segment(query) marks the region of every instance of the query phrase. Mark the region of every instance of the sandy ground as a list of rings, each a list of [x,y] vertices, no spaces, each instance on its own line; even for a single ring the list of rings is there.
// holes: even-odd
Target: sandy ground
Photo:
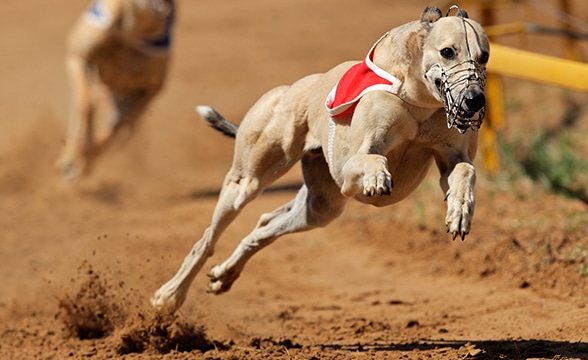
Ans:
[[[73,0],[35,1],[23,0],[3,3],[0,37],[0,109],[0,280],[0,359],[267,359],[588,359],[588,254],[588,216],[584,202],[550,194],[523,177],[491,176],[480,169],[477,191],[477,209],[472,232],[464,242],[451,240],[444,231],[444,205],[435,170],[408,200],[392,208],[377,209],[350,202],[344,215],[329,227],[281,239],[254,258],[229,293],[217,297],[206,293],[207,277],[197,276],[185,305],[176,316],[152,313],[147,300],[174,272],[208,223],[219,186],[230,164],[233,142],[211,131],[193,112],[194,104],[211,104],[236,122],[262,93],[277,85],[289,83],[309,73],[321,72],[346,59],[361,59],[376,38],[389,29],[417,17],[427,1],[314,1],[230,0],[210,2],[180,1],[172,66],[167,86],[151,107],[136,135],[106,154],[93,173],[74,186],[65,186],[52,168],[63,141],[69,97],[63,64],[65,34],[87,3]],[[585,94],[573,94],[543,86],[513,81],[507,83],[508,123],[503,131],[510,140],[561,121],[569,99],[586,104]],[[262,214],[292,199],[291,185],[300,184],[298,169],[293,171],[259,199],[229,228],[207,267],[224,260]],[[527,47],[558,53],[561,49],[541,37],[530,37]],[[587,131],[588,118],[583,111],[576,133],[580,136]],[[512,19],[529,13],[510,9],[499,16]],[[586,18],[588,6],[580,4],[577,12]]]

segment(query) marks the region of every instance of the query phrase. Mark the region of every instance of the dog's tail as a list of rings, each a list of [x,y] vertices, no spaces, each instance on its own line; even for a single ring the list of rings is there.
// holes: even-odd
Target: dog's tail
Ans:
[[[208,122],[211,127],[219,131],[226,136],[233,138],[235,138],[239,127],[238,125],[233,123],[228,120],[213,108],[209,106],[198,105],[200,106],[196,106],[196,111],[204,120]]]

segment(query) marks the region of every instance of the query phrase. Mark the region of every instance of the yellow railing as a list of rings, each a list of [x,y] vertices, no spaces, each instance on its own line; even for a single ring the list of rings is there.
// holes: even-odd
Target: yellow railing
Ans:
[[[487,71],[491,73],[513,77],[543,83],[575,90],[588,91],[588,65],[584,63],[544,55],[512,48],[493,43],[491,45],[491,58],[487,66]]]

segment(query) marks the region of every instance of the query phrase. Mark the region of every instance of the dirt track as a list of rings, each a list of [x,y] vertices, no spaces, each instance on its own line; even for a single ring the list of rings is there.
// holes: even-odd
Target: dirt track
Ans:
[[[135,359],[291,359],[588,359],[588,277],[580,274],[587,261],[588,216],[585,203],[552,195],[523,179],[492,178],[480,170],[473,230],[465,242],[453,241],[444,233],[444,203],[434,170],[410,200],[392,208],[377,209],[350,202],[343,216],[327,228],[283,238],[253,258],[230,292],[217,297],[206,293],[207,277],[197,276],[185,305],[175,318],[152,313],[147,301],[153,292],[172,275],[208,223],[215,201],[215,194],[230,163],[233,143],[205,126],[192,110],[196,104],[212,104],[236,122],[264,91],[314,72],[321,72],[342,61],[362,58],[376,38],[389,29],[417,17],[427,1],[392,1],[372,0],[359,4],[349,1],[274,1],[268,0],[208,2],[180,1],[172,68],[165,91],[157,98],[135,136],[109,153],[90,176],[72,188],[61,184],[52,167],[63,140],[69,97],[63,66],[64,40],[67,30],[86,5],[85,1],[59,0],[44,2],[25,0],[4,3],[0,39],[4,49],[0,62],[0,221],[2,249],[0,253],[0,359],[130,358]],[[566,92],[514,81],[508,90],[521,96],[518,108],[511,107],[505,132],[512,138],[535,126],[549,126],[565,113]],[[276,187],[252,204],[226,233],[207,267],[225,259],[262,213],[281,205],[294,195],[287,189],[299,182],[298,171],[291,172]],[[588,131],[588,116],[582,112],[577,133]],[[531,38],[530,47],[543,48],[542,38]],[[588,6],[583,3],[577,13],[586,15]],[[585,93],[572,96],[586,104]],[[548,98],[548,110],[536,108]]]

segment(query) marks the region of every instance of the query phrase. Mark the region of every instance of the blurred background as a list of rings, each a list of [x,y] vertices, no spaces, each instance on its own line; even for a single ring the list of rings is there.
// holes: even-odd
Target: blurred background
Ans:
[[[303,300],[320,303],[336,292],[342,301],[354,297],[352,292],[385,285],[361,273],[372,268],[380,275],[393,273],[393,264],[414,262],[425,275],[463,278],[464,284],[494,282],[501,285],[483,294],[503,292],[515,299],[520,289],[531,289],[533,298],[555,298],[573,308],[551,309],[554,322],[533,328],[534,317],[521,310],[520,328],[512,332],[496,324],[492,331],[480,323],[439,318],[447,330],[462,325],[461,338],[480,336],[495,339],[520,336],[575,340],[587,318],[585,307],[588,296],[588,141],[588,65],[588,2],[584,0],[486,0],[451,1],[332,0],[178,1],[178,16],[174,34],[170,75],[162,92],[150,106],[133,137],[116,145],[99,160],[94,171],[73,186],[62,183],[53,167],[64,140],[70,96],[64,66],[65,36],[89,3],[78,0],[4,0],[0,17],[0,228],[0,280],[0,324],[7,324],[0,334],[20,334],[13,330],[29,326],[54,327],[57,293],[75,288],[80,265],[89,264],[129,287],[142,302],[175,272],[184,256],[209,222],[218,189],[232,160],[233,142],[209,129],[194,113],[194,105],[210,104],[236,123],[262,94],[276,86],[290,83],[308,74],[325,71],[345,60],[363,58],[375,40],[389,29],[418,18],[424,6],[432,4],[445,10],[454,3],[468,10],[470,17],[482,23],[496,46],[488,66],[488,113],[480,134],[481,141],[476,163],[478,171],[477,206],[472,232],[464,243],[452,242],[444,232],[445,206],[435,170],[407,201],[390,209],[373,209],[351,202],[341,220],[326,229],[285,239],[259,254],[230,293],[221,297],[205,297],[206,277],[199,275],[185,307],[185,314],[198,313],[218,339],[240,339],[250,333],[263,334],[278,325],[269,321],[253,325],[248,319],[265,312],[278,313],[295,299],[297,286],[308,289]],[[260,215],[292,198],[293,192],[278,191],[262,196],[228,232],[209,265],[225,258]],[[276,185],[286,188],[301,181],[296,168]],[[525,306],[521,301],[479,310],[499,316],[500,309]],[[222,318],[232,317],[236,328],[227,330]],[[408,338],[418,338],[415,328],[402,328]],[[32,336],[31,344],[47,351],[39,337]],[[0,353],[18,342],[8,339]],[[332,293],[315,300],[322,288]],[[233,305],[241,300],[247,303],[247,309]],[[439,328],[431,325],[430,333],[439,335]],[[361,270],[353,259],[363,259]],[[419,331],[429,337],[425,324]]]

